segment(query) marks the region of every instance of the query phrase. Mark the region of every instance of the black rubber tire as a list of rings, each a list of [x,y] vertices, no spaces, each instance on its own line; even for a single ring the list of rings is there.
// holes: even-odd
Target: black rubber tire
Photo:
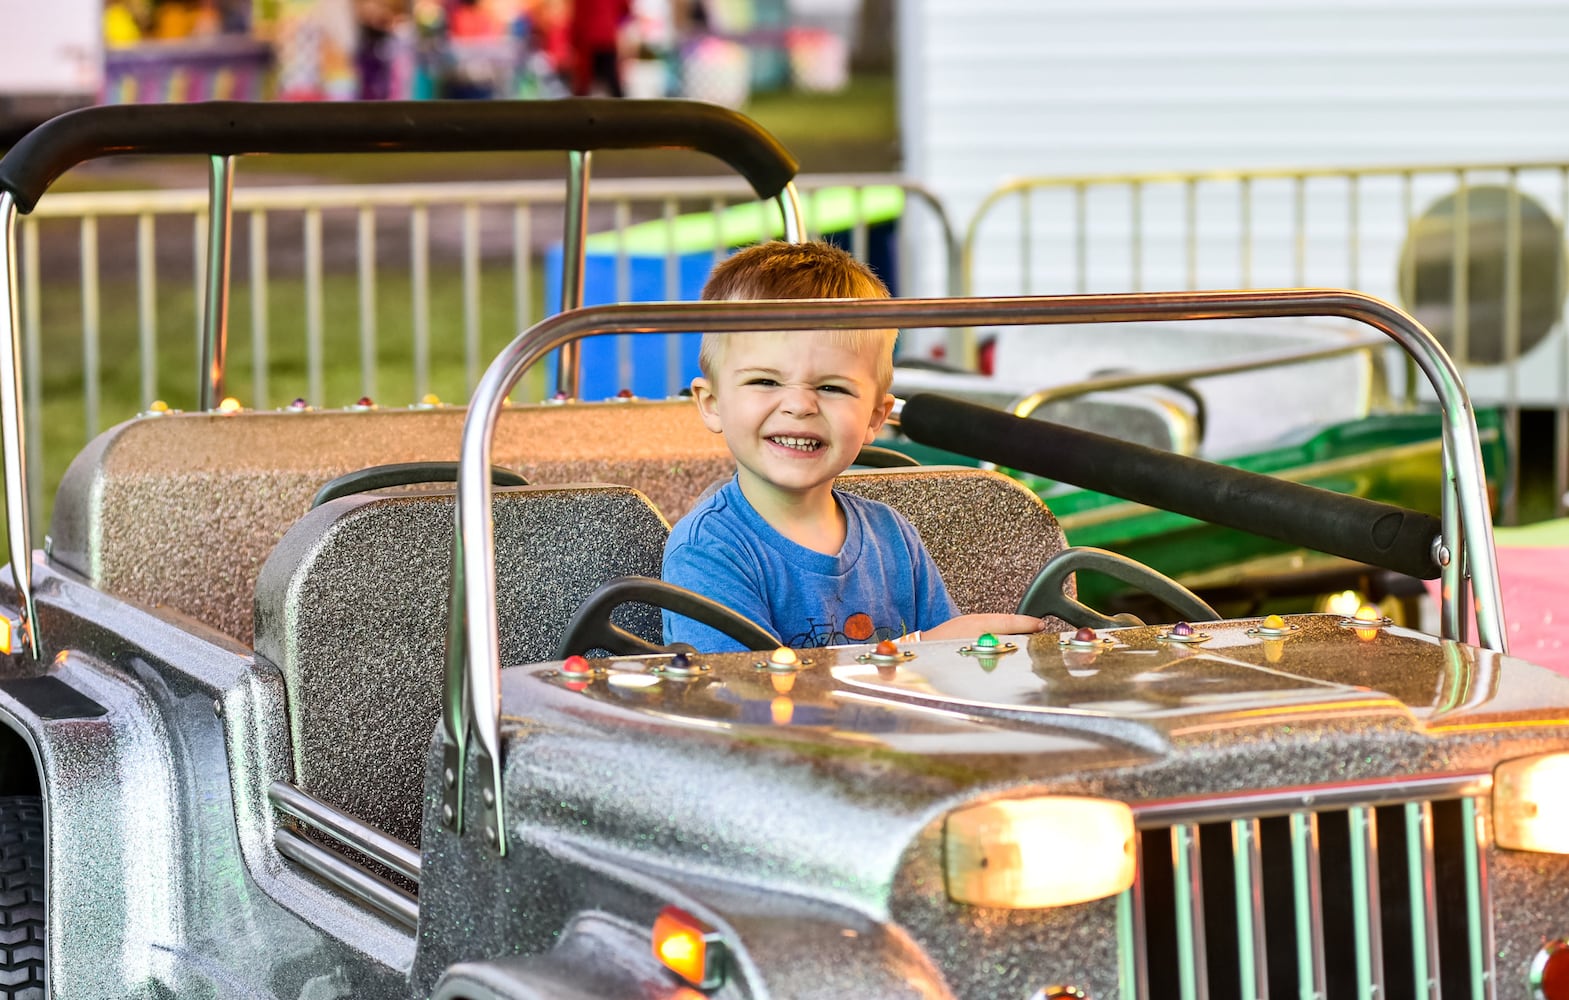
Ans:
[[[39,797],[0,797],[0,997],[9,1000],[44,1000],[46,947],[45,851],[43,802]]]

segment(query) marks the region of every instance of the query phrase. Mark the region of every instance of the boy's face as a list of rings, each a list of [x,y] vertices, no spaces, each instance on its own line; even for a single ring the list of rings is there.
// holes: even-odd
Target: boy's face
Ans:
[[[754,490],[796,496],[831,487],[832,480],[853,463],[862,445],[870,443],[892,409],[893,397],[880,391],[876,375],[878,366],[872,350],[838,346],[825,337],[809,334],[729,336],[709,378],[695,378],[692,391],[706,427],[723,435],[738,464],[743,488],[754,499]]]

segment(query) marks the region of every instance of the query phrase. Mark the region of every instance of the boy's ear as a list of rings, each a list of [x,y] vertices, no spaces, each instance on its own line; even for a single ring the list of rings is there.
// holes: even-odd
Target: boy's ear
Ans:
[[[874,440],[877,433],[889,417],[895,404],[895,397],[891,393],[885,394],[881,402],[873,409],[867,432],[864,439],[863,444],[871,444]]]
[[[710,384],[706,378],[700,376],[693,379],[691,386],[692,397],[697,406],[701,418],[706,428],[715,433],[722,433],[722,428],[717,411],[717,400]]]

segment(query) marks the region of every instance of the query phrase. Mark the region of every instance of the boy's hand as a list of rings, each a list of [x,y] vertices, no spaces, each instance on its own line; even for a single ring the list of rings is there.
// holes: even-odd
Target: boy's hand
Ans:
[[[1045,620],[1031,616],[1012,614],[972,614],[957,617],[921,632],[921,639],[975,638],[984,633],[999,635],[1029,634],[1044,631]]]

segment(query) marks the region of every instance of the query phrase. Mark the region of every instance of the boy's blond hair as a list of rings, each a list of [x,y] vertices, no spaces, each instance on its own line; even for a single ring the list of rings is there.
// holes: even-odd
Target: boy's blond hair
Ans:
[[[872,269],[835,245],[819,242],[793,243],[771,240],[739,251],[715,266],[701,292],[702,300],[823,299],[889,299],[887,287]],[[698,361],[704,376],[711,379],[730,337],[763,335],[792,338],[809,335],[827,338],[831,344],[857,351],[876,351],[876,371],[879,393],[886,393],[892,384],[893,350],[898,331],[889,329],[869,329],[761,334],[703,334]]]

